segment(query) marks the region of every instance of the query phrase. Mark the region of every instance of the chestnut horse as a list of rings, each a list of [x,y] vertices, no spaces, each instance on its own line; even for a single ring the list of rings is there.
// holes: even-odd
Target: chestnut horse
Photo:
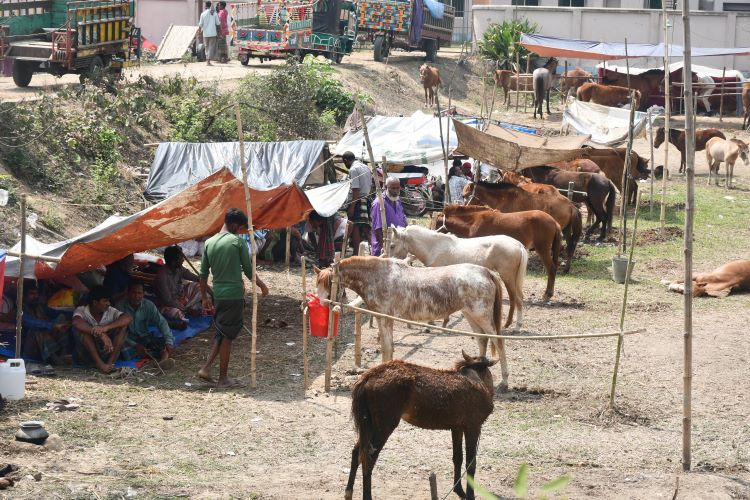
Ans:
[[[569,272],[571,263],[582,232],[582,218],[579,210],[570,200],[558,193],[554,194],[542,194],[530,193],[512,184],[506,183],[491,183],[483,182],[471,183],[464,187],[464,197],[469,200],[468,204],[481,205],[486,205],[504,212],[518,212],[532,210],[541,210],[552,216],[561,227],[566,240],[567,260],[562,272]]]
[[[704,273],[698,273],[693,276],[693,295],[696,297],[702,296],[725,297],[734,291],[750,291],[750,260],[736,260],[723,265],[710,272]],[[669,284],[668,290],[684,294],[685,285],[683,279]]]
[[[443,319],[460,310],[474,332],[489,335],[502,335],[502,282],[499,276],[484,267],[472,264],[459,264],[430,268],[414,268],[400,260],[368,256],[364,257],[349,257],[339,262],[339,274],[342,286],[356,292],[369,310],[395,317],[416,321]],[[383,361],[390,361],[393,357],[393,319],[377,317],[380,334]],[[314,268],[317,275],[316,284],[319,297],[323,300],[330,298],[333,272],[331,268],[321,270]],[[503,339],[492,338],[492,343],[498,354],[501,365],[502,379],[501,388],[507,388],[508,371]],[[477,338],[481,357],[487,353],[488,337]]]
[[[615,148],[597,149],[589,148],[582,153],[582,157],[594,161],[600,168],[603,174],[611,181],[619,192],[624,195],[622,179],[626,161],[626,148]],[[641,157],[634,151],[631,151],[631,177],[628,190],[629,198],[628,203],[632,205],[636,201],[638,186],[637,181],[643,179],[648,179],[650,172],[648,168],[648,160]]]
[[[578,172],[585,172],[601,174],[603,173],[602,171],[595,162],[589,159],[582,158],[568,161],[562,161],[551,163],[548,165],[564,170]]]
[[[460,498],[475,499],[472,484],[467,484],[465,495],[461,484],[463,455],[462,440],[466,442],[466,465],[468,475],[475,478],[477,448],[482,425],[494,409],[493,377],[489,368],[495,363],[481,357],[470,357],[462,352],[463,358],[450,370],[436,369],[396,360],[381,364],[366,371],[352,388],[352,415],[358,438],[352,450],[350,471],[344,498],[351,500],[357,469],[362,463],[363,489],[363,500],[372,500],[371,485],[372,472],[379,455],[387,441],[402,419],[416,427],[427,429],[450,430],[452,435],[454,475],[454,491]]]
[[[686,165],[686,136],[684,130],[674,129],[670,129],[669,134],[669,142],[677,148],[681,155],[679,173],[683,173]],[[695,152],[704,150],[709,139],[716,137],[726,139],[725,135],[720,130],[713,128],[707,129],[697,129],[695,133]],[[665,131],[664,127],[659,127],[656,132],[654,139],[654,148],[658,148],[665,140]]]
[[[547,184],[539,183],[533,181],[527,177],[524,176],[513,171],[498,169],[500,176],[499,181],[513,184],[528,192],[540,194],[544,193],[553,195],[559,192],[555,187]]]
[[[577,68],[566,71],[561,78],[561,82],[560,84],[562,93],[567,94],[572,90],[574,93],[582,84],[592,81],[592,74],[578,67]]]
[[[504,92],[504,96],[503,103],[510,107],[510,90],[533,91],[532,74],[522,74],[517,76],[515,72],[508,70],[502,70],[498,69],[493,73],[493,77],[496,87],[501,87]]]
[[[628,78],[627,74],[609,70],[605,70],[602,83],[606,85],[614,85],[637,90],[640,94],[640,102],[637,109],[644,112],[648,107],[648,101],[651,94],[658,93],[664,79],[664,71],[659,69],[653,69],[637,75],[631,74],[629,78],[630,82],[630,86],[628,88]]]
[[[604,240],[611,226],[616,195],[614,184],[604,175],[585,172],[572,172],[549,166],[540,166],[523,169],[522,173],[538,183],[548,184],[558,189],[567,189],[572,182],[574,192],[571,200],[576,203],[585,203],[590,213],[594,214],[594,221],[585,233],[585,239],[589,238],[592,232],[599,226],[601,227],[600,240]],[[585,196],[577,192],[586,193]]]
[[[517,239],[529,250],[534,250],[539,256],[547,272],[547,284],[543,300],[548,301],[553,295],[561,248],[562,234],[559,224],[548,214],[539,210],[505,213],[487,207],[475,205],[447,205],[442,213],[435,212],[431,227],[440,231],[447,231],[461,238],[470,238],[497,235],[505,235]]]

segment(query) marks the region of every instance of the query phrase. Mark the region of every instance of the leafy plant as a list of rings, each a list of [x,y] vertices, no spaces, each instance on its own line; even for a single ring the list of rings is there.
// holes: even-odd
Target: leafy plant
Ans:
[[[513,489],[516,496],[521,499],[529,498],[529,491],[528,478],[529,468],[528,464],[524,463],[519,467]],[[571,479],[567,474],[546,483],[539,488],[539,493],[531,496],[534,498],[547,499],[547,495],[559,492],[565,488],[569,483]],[[481,485],[476,482],[473,477],[467,475],[467,481],[475,490],[476,495],[486,500],[499,500],[499,498]]]
[[[491,23],[478,44],[480,55],[484,58],[496,61],[500,69],[517,69],[521,72],[525,67],[526,61],[530,56],[530,52],[519,44],[521,34],[533,34],[539,32],[539,26],[524,18],[520,20],[505,21],[501,24]],[[522,68],[515,68],[517,54]]]

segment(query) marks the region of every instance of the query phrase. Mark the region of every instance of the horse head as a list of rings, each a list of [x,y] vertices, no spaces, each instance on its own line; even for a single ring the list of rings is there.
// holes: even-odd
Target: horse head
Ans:
[[[638,174],[636,180],[643,180],[648,179],[651,173],[650,169],[648,168],[648,164],[650,160],[640,157],[640,155],[637,155],[636,170]]]
[[[392,225],[389,229],[390,233],[390,257],[398,259],[405,259],[408,255],[408,246],[405,240],[405,234],[406,228],[399,228]]]
[[[420,82],[424,84],[425,77],[430,67],[426,64],[422,64],[419,68]]]
[[[659,148],[662,143],[664,142],[665,138],[665,131],[664,127],[658,127],[654,138],[654,142],[653,144],[654,148]]]
[[[312,266],[316,276],[316,282],[317,294],[322,301],[328,299],[331,293],[333,269],[331,268],[320,269],[316,266]]]
[[[492,394],[494,390],[493,376],[489,368],[495,365],[498,360],[489,360],[485,357],[471,357],[462,350],[462,359],[456,362],[455,367],[456,371],[466,376],[471,376],[476,375],[489,392]]]
[[[748,153],[749,153],[748,148],[748,144],[741,140],[736,138],[731,138],[730,140],[737,145],[740,158],[742,159],[746,166],[749,162]]]
[[[544,68],[548,69],[551,73],[555,74],[559,61],[554,57],[550,57],[546,63],[545,62]]]

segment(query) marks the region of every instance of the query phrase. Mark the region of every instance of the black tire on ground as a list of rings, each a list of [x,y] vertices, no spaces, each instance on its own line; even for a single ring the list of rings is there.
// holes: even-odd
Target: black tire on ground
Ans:
[[[426,62],[433,62],[435,61],[438,48],[436,40],[426,40],[424,43],[426,55]]]
[[[33,75],[35,67],[35,63],[28,61],[13,60],[13,68],[12,75],[15,85],[19,87],[26,87],[29,85]]]
[[[373,43],[374,57],[375,62],[383,62],[388,56],[388,45],[386,40],[384,36],[376,36]]]
[[[250,58],[248,54],[240,54],[239,56],[239,60],[241,64],[245,66],[248,65],[249,61]],[[262,58],[261,61],[262,62],[263,62]]]
[[[79,80],[81,84],[85,84],[86,80],[90,80],[96,82],[101,80],[104,75],[106,70],[104,62],[100,56],[96,56],[91,59],[88,67],[79,76]]]

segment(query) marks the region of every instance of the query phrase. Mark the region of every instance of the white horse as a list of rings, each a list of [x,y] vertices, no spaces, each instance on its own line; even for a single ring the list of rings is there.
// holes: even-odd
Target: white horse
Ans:
[[[523,320],[523,285],[527,269],[528,253],[524,245],[512,237],[501,235],[472,238],[459,238],[453,235],[439,233],[420,226],[412,225],[405,228],[392,228],[391,257],[404,258],[411,253],[427,267],[437,267],[462,263],[468,263],[480,265],[498,273],[507,289],[510,305],[507,321],[504,327],[508,328],[512,321],[514,310],[517,309],[517,328],[521,329]]]
[[[716,85],[712,77],[706,74],[696,73],[697,78],[697,82],[700,86],[697,92],[698,96],[702,101],[706,110],[706,114],[711,114],[711,106],[709,100],[709,95],[710,97],[716,88]]]
[[[748,165],[748,144],[736,138],[732,138],[727,140],[719,137],[712,137],[706,144],[705,148],[707,161],[709,168],[708,184],[710,185],[712,173],[715,174],[715,183],[718,187],[719,170],[720,162],[726,162],[726,178],[725,189],[731,189],[733,174],[733,168],[738,156]]]
[[[408,320],[421,321],[442,319],[460,310],[474,332],[492,335],[502,335],[502,286],[500,278],[494,273],[483,267],[471,264],[462,264],[433,268],[414,268],[400,260],[375,257],[351,257],[339,261],[340,285],[356,292],[369,310]],[[393,326],[394,320],[378,317],[383,362],[393,360]],[[317,275],[316,285],[319,297],[326,301],[331,293],[333,271],[329,268],[322,270],[314,268]],[[492,338],[492,344],[500,360],[502,375],[501,388],[507,388],[508,369],[503,339]],[[481,357],[487,354],[488,337],[477,337]]]

